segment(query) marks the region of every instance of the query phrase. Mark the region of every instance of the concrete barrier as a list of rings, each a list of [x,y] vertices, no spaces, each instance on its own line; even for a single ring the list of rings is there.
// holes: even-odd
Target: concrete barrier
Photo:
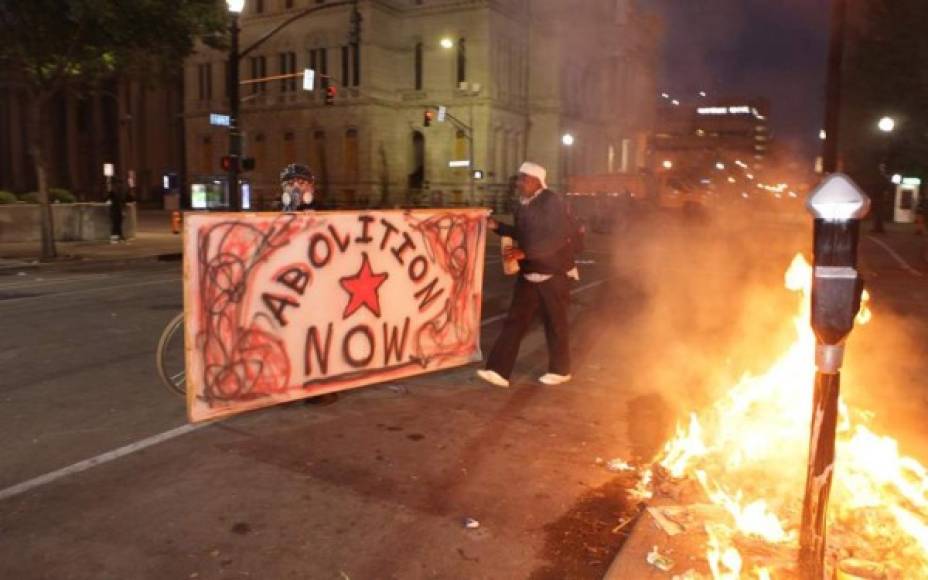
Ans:
[[[51,204],[54,233],[56,241],[104,241],[110,238],[110,207],[102,203],[74,203],[72,204]],[[37,241],[41,240],[40,217],[41,206],[35,204],[9,204],[0,206],[0,243]],[[135,237],[137,221],[136,203],[128,203],[124,211],[123,232],[127,239]]]

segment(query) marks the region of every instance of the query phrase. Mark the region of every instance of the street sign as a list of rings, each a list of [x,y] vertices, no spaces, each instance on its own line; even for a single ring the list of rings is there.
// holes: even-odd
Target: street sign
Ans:
[[[439,106],[438,108],[437,121],[440,122],[444,122],[446,118],[446,107],[444,106]]]
[[[314,91],[315,71],[312,69],[306,68],[308,69],[304,69],[303,76],[303,90],[308,91]]]
[[[220,126],[229,127],[231,124],[231,116],[223,114],[211,113],[209,119],[210,125],[216,126]]]
[[[470,166],[470,160],[453,160],[448,163],[449,168],[460,168],[464,167],[465,168]]]

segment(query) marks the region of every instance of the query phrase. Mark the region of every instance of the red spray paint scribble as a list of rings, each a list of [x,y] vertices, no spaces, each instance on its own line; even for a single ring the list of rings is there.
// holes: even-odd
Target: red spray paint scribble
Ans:
[[[455,213],[437,215],[413,225],[414,229],[421,233],[430,252],[430,258],[452,277],[452,287],[441,311],[420,326],[415,333],[415,355],[424,368],[433,363],[474,353],[479,327],[479,294],[474,287],[474,273],[476,266],[477,245],[484,222],[484,216],[472,216]]]
[[[312,224],[304,217],[285,214],[270,222],[254,224],[238,220],[230,220],[202,228],[198,233],[198,256],[200,295],[199,330],[196,343],[204,362],[202,399],[212,406],[216,402],[253,399],[287,391],[290,363],[283,342],[253,323],[246,326],[243,320],[243,302],[253,272],[258,265],[265,261],[277,250],[286,246],[295,235]]]

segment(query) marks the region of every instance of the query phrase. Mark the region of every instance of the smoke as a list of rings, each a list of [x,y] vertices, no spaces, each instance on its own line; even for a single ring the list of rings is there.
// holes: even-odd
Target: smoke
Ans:
[[[631,377],[636,393],[659,394],[680,419],[712,402],[747,372],[760,373],[780,355],[795,338],[791,322],[798,309],[798,297],[783,287],[783,275],[794,255],[808,248],[807,231],[787,224],[771,228],[756,228],[754,218],[712,215],[690,220],[681,211],[642,218],[614,240],[615,268],[624,292],[622,331],[615,336],[619,354],[630,366],[627,376]],[[801,207],[795,207],[796,221],[804,220]]]
[[[606,333],[617,374],[632,398],[657,399],[668,413],[631,409],[629,421],[637,431],[642,425],[633,415],[638,412],[668,422],[657,430],[666,433],[676,423],[685,423],[688,413],[699,412],[723,397],[747,373],[757,376],[766,372],[797,339],[794,324],[803,296],[784,287],[784,274],[797,252],[811,262],[811,224],[800,201],[773,221],[745,210],[743,214],[712,212],[702,219],[687,219],[682,211],[637,217],[612,242],[620,297],[614,312],[604,313],[602,318],[618,320]],[[924,419],[928,396],[918,389],[924,382],[920,347],[928,338],[924,324],[905,316],[914,303],[887,303],[887,292],[877,284],[874,288],[873,321],[856,327],[849,339],[842,386],[843,398],[854,407],[875,413],[873,431],[901,439],[905,453],[914,455],[915,441],[925,436]],[[907,296],[928,313],[928,296]],[[634,445],[636,432],[629,433]]]

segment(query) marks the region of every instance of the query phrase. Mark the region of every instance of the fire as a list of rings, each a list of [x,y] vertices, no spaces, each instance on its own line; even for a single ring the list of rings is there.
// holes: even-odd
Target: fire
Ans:
[[[731,539],[737,535],[796,549],[806,469],[815,367],[814,362],[815,338],[809,325],[811,266],[798,254],[785,275],[786,288],[802,293],[799,311],[793,321],[797,339],[762,376],[746,375],[706,412],[691,415],[687,427],[678,427],[676,436],[667,443],[657,462],[674,477],[696,479],[711,502],[723,508],[730,517],[729,525],[707,524],[709,538],[706,555],[713,578],[723,580],[743,578],[773,579],[773,571],[766,568],[744,570],[745,562]],[[928,470],[914,459],[901,455],[896,440],[873,433],[866,425],[871,413],[853,410],[840,403],[835,472],[829,512],[829,538],[857,556],[879,561],[889,552],[908,573],[928,578]],[[869,294],[864,294],[857,324],[866,324],[872,316],[868,306]],[[638,496],[646,497],[647,492],[637,489]],[[871,551],[881,546],[883,553]]]

